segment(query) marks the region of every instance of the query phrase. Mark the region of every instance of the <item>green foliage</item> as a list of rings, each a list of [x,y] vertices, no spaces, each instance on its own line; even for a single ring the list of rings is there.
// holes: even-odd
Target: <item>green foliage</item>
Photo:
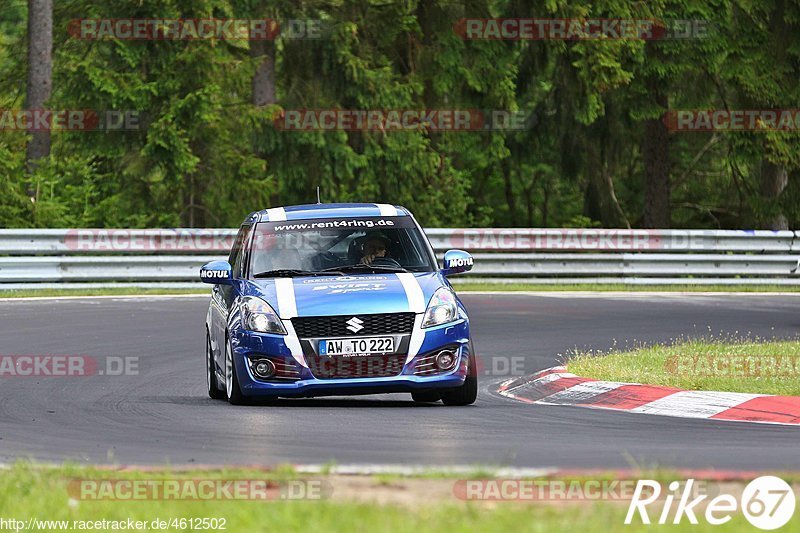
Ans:
[[[325,201],[380,201],[407,205],[427,226],[638,226],[643,218],[645,170],[642,152],[644,124],[671,109],[734,109],[797,108],[800,97],[800,7],[784,0],[659,0],[642,4],[623,1],[511,0],[454,3],[441,0],[417,0],[392,2],[220,0],[64,0],[55,3],[53,92],[50,109],[138,110],[139,130],[111,132],[53,132],[51,156],[28,175],[25,160],[26,135],[0,129],[0,183],[6,195],[0,205],[0,227],[128,226],[234,226],[253,209],[315,201],[317,185]],[[672,224],[677,227],[756,227],[780,212],[796,227],[800,219],[800,146],[797,133],[672,133],[669,139]],[[70,19],[123,17],[324,19],[323,38],[274,41],[276,102],[266,106],[253,106],[251,83],[261,60],[247,41],[89,41],[72,38],[67,30]],[[455,22],[465,17],[613,18],[708,21],[711,30],[706,38],[649,42],[633,39],[519,41],[463,40],[454,31]],[[528,117],[526,129],[469,132],[281,131],[272,121],[287,109],[471,109],[521,111]],[[14,0],[0,11],[0,109],[22,109],[25,103],[26,3]],[[763,161],[779,165],[789,174],[789,185],[778,199],[763,196]],[[668,99],[666,108],[653,94],[660,91]]]

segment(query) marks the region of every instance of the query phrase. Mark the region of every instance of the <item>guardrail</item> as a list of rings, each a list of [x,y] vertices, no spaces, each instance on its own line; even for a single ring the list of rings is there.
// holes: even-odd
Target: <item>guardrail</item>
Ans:
[[[749,284],[800,285],[800,235],[791,231],[538,229],[430,229],[426,231],[438,256],[451,247],[465,249],[475,254],[475,269],[470,273],[453,280],[478,280],[499,283],[528,282],[540,284],[554,283],[691,284]],[[226,256],[236,234],[235,229],[161,229],[149,230],[37,229],[9,230],[0,230],[0,289],[71,287],[146,286],[183,287],[199,286],[198,269],[203,263]]]

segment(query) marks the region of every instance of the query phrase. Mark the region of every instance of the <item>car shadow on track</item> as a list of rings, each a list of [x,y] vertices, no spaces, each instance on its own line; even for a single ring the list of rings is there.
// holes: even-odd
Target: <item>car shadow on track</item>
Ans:
[[[257,407],[282,407],[301,408],[305,407],[318,408],[325,407],[348,408],[418,408],[445,407],[441,402],[433,403],[418,403],[410,399],[406,400],[390,399],[383,400],[371,398],[334,397],[328,398],[300,398],[269,400],[253,400],[244,407],[252,406]],[[227,402],[223,400],[215,400],[205,397],[151,397],[148,401],[186,405],[213,405],[226,406]]]
[[[320,408],[318,407],[377,408],[418,408],[444,406],[440,403],[418,403],[411,400],[383,400],[369,399],[339,398],[298,398],[296,399],[283,399],[268,401],[255,401],[249,405],[257,406],[280,407],[290,407],[294,408],[307,407]]]

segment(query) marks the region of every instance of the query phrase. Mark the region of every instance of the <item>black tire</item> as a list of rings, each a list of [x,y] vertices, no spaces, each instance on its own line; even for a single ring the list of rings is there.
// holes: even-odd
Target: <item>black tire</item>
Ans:
[[[225,348],[226,346],[226,387],[225,394],[229,403],[233,405],[243,405],[247,404],[247,399],[241,392],[236,370],[232,358],[232,352],[230,342],[226,339]]]
[[[448,406],[464,406],[472,404],[476,401],[478,388],[477,371],[476,361],[474,353],[470,350],[469,364],[467,376],[463,385],[455,389],[442,393],[441,397],[444,404]]]
[[[441,393],[434,391],[421,391],[417,392],[412,392],[411,394],[413,401],[421,403],[431,403],[438,402],[441,398]]]
[[[207,370],[206,368],[208,393],[209,397],[216,400],[226,399],[226,395],[224,391],[219,388],[218,380],[216,375],[216,371],[211,349],[210,335],[207,330],[206,341],[206,356]]]

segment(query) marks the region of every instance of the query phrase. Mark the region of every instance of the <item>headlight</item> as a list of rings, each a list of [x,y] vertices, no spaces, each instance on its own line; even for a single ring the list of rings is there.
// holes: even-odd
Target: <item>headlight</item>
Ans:
[[[424,328],[445,324],[456,320],[458,315],[458,308],[456,302],[455,295],[448,289],[443,287],[437,290],[432,297],[424,316],[422,326]]]
[[[241,302],[241,310],[242,322],[245,329],[259,332],[286,335],[287,333],[279,317],[270,305],[263,300],[259,298],[251,296],[245,296]]]

